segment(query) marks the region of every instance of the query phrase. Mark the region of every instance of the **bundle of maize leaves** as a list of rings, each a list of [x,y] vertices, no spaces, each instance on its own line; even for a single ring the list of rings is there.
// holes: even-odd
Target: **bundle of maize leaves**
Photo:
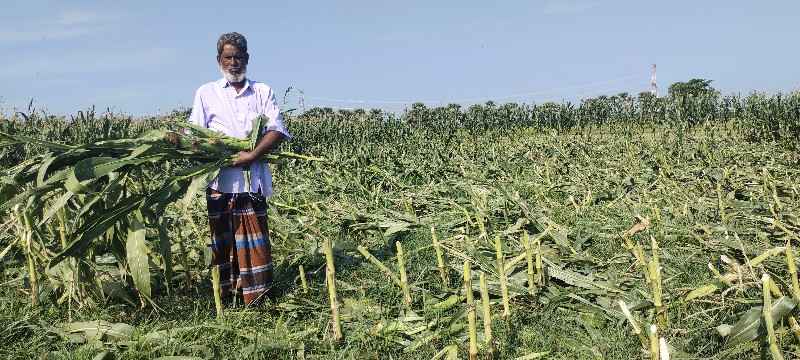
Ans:
[[[43,152],[0,172],[0,215],[9,220],[15,219],[34,235],[28,246],[20,246],[25,252],[35,252],[32,257],[51,270],[66,259],[110,252],[118,258],[143,265],[147,275],[148,255],[160,258],[158,263],[169,262],[169,239],[163,231],[164,210],[171,204],[187,207],[198,195],[199,191],[215,177],[219,170],[232,164],[238,151],[249,151],[260,138],[258,133],[247,139],[232,138],[185,122],[170,130],[152,130],[134,138],[106,140],[79,145],[61,144],[13,134],[0,133],[0,148],[26,143],[42,148]],[[164,254],[155,254],[145,242],[144,235],[147,226],[158,229]],[[286,152],[274,152],[264,156],[263,161],[278,163],[293,159],[320,161],[325,160]],[[149,297],[149,276],[143,276],[139,281],[134,277],[137,288]],[[263,116],[254,120],[254,129],[259,129],[265,121]]]

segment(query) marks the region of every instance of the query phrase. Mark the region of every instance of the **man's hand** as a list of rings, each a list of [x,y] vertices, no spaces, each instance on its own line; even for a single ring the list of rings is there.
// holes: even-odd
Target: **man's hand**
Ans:
[[[233,162],[233,166],[248,168],[254,162],[259,159],[253,152],[241,151],[237,153],[237,159]]]
[[[248,167],[253,163],[259,160],[263,155],[268,153],[271,149],[276,149],[280,143],[284,140],[284,134],[273,130],[268,132],[261,141],[252,151],[241,151],[237,153],[237,158],[232,165],[239,167]]]

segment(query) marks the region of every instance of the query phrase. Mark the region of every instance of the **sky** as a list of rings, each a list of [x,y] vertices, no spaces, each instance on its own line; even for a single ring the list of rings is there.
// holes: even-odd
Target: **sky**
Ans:
[[[399,113],[416,101],[432,107],[456,103],[466,106],[488,102],[540,104],[549,101],[578,103],[582,99],[625,92],[634,95],[651,90],[652,64],[656,64],[658,95],[665,95],[670,84],[695,78],[712,80],[711,86],[725,95],[758,92],[770,95],[800,90],[800,0],[706,0],[644,1],[640,0],[404,1],[347,0],[331,1],[108,1],[3,0],[0,24],[0,112],[7,116],[18,111],[29,113],[30,109],[52,115],[71,116],[95,107],[96,111],[137,116],[159,115],[191,107],[198,86],[222,78],[215,58],[218,35],[236,30],[247,38],[250,57],[247,77],[271,85],[283,110],[299,111],[313,107],[380,109]]]

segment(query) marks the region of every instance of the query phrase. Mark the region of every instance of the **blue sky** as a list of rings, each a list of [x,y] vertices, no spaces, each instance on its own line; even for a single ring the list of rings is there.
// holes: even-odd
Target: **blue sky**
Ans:
[[[571,101],[626,92],[634,95],[650,90],[651,64],[656,63],[659,94],[664,95],[670,84],[695,78],[709,79],[722,94],[783,93],[800,90],[800,20],[800,1],[688,0],[658,1],[624,0],[442,1],[206,1],[51,1],[30,0],[3,2],[0,26],[0,112],[25,111],[33,98],[34,107],[50,114],[74,115],[95,105],[97,110],[136,115],[156,115],[191,106],[195,90],[202,84],[220,78],[215,47],[218,35],[234,30],[247,36],[251,57],[247,76],[272,86],[286,109],[299,107],[301,89],[306,107],[377,108],[399,112],[418,100],[431,107],[457,102],[465,106],[486,101],[528,103]]]

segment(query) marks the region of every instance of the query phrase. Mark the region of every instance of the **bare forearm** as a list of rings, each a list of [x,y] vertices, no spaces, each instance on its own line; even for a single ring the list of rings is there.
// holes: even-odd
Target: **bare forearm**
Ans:
[[[251,152],[255,155],[256,158],[260,158],[264,155],[273,150],[277,149],[280,144],[285,138],[284,134],[278,131],[273,131],[268,132],[256,146]]]
[[[238,153],[236,161],[234,161],[233,165],[247,167],[252,163],[258,160],[270,151],[278,148],[278,147],[285,137],[283,133],[276,131],[269,131],[256,146],[254,149],[248,152],[243,151]]]

